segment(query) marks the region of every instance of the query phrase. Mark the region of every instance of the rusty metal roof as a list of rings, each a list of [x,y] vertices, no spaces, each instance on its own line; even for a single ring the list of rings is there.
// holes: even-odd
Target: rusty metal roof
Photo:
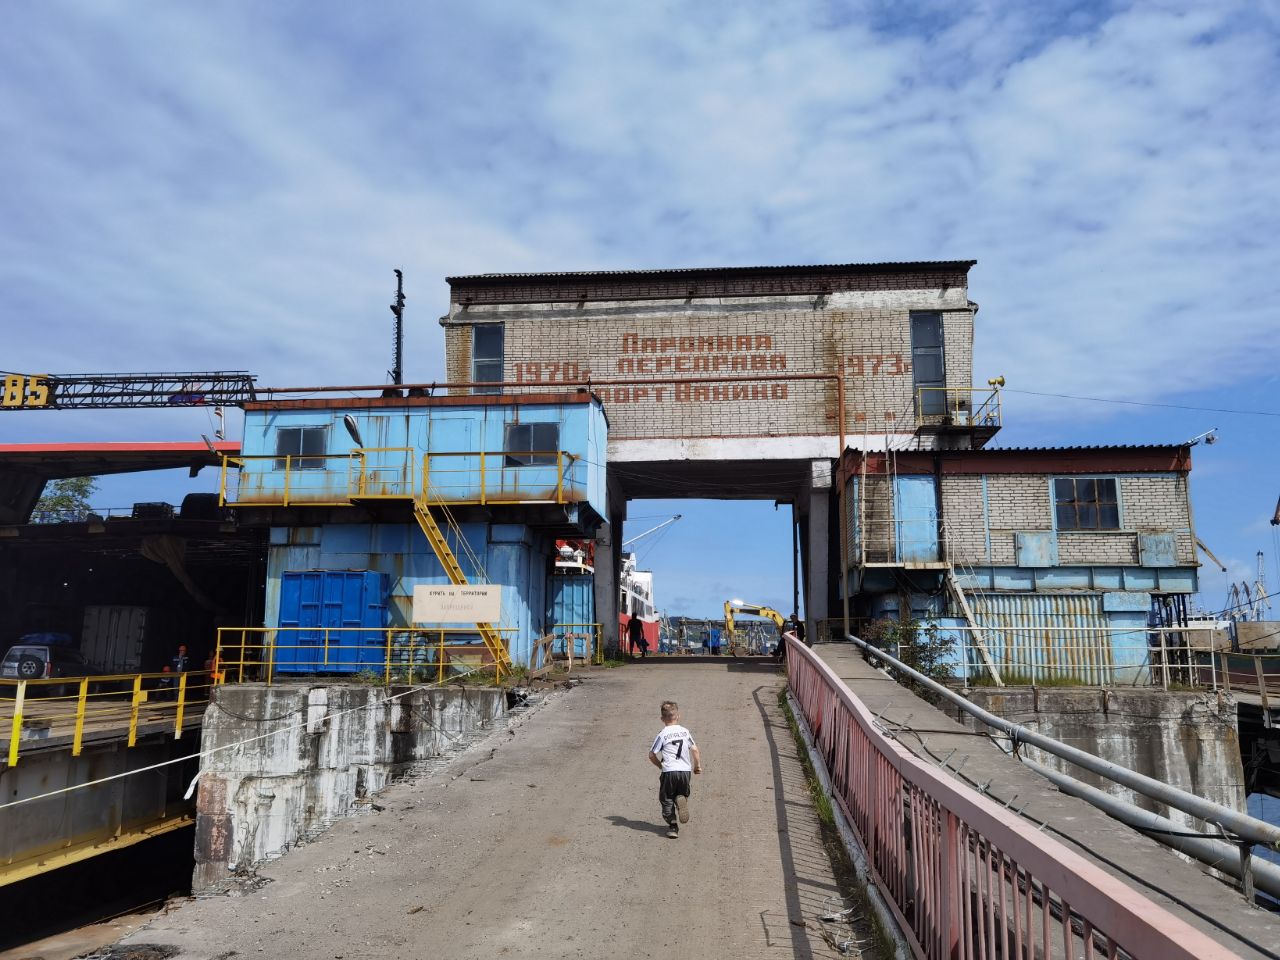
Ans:
[[[596,279],[616,277],[645,277],[660,278],[761,275],[768,276],[785,276],[791,274],[836,273],[896,273],[935,270],[967,270],[976,264],[977,260],[950,260],[946,261],[895,261],[872,263],[717,267],[690,267],[682,268],[502,273],[489,273],[446,277],[447,283],[464,282],[520,281],[547,279]]]
[[[1173,450],[1190,446],[1185,442],[1170,443],[1122,444],[1100,445],[1032,446],[1000,447],[985,446],[979,450],[965,451],[971,453],[995,453],[1082,452],[1146,451]]]

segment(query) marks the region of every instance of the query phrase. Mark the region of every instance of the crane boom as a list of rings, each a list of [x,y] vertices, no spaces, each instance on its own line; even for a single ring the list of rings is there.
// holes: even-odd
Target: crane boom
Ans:
[[[255,398],[255,377],[245,371],[126,373],[121,374],[99,373],[61,375],[2,372],[3,386],[0,396],[0,410],[170,407],[212,405],[236,406]]]
[[[637,541],[681,519],[683,515],[675,515],[667,520],[624,541],[621,546],[624,548]]]

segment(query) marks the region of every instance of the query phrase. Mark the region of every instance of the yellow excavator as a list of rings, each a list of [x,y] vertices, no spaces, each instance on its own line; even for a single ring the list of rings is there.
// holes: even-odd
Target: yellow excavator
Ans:
[[[747,603],[739,598],[724,602],[725,623],[724,636],[731,655],[737,656],[739,646],[735,627],[734,616],[735,612],[739,614],[757,615],[773,621],[779,632],[779,643],[783,642],[781,636],[787,619],[779,612],[766,606]]]

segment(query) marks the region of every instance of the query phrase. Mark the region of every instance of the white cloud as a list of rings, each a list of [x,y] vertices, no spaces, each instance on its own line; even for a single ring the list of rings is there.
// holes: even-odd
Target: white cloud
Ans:
[[[977,257],[970,293],[981,303],[975,375],[1006,374],[1011,387],[1157,401],[1226,386],[1277,367],[1274,242],[1280,223],[1280,6],[1267,3],[888,3],[658,3],[603,6],[584,0],[522,5],[493,2],[466,5],[161,5],[48,3],[10,7],[0,45],[0,312],[7,334],[2,368],[47,371],[248,368],[270,383],[379,381],[389,363],[391,268],[406,269],[409,298],[408,365],[411,377],[440,376],[444,275],[483,271]],[[208,430],[199,416],[167,413],[5,419],[5,438],[115,436]],[[1008,409],[1023,425],[1069,422],[1060,403],[1011,394]],[[1069,407],[1069,417],[1110,415],[1107,408]]]

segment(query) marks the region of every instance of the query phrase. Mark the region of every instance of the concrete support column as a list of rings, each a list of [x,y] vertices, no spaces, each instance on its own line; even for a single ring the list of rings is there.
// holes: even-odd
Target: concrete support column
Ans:
[[[806,635],[811,643],[819,638],[819,622],[832,616],[831,598],[834,592],[832,577],[836,575],[838,563],[832,561],[831,515],[832,485],[832,460],[815,460],[810,462],[810,473],[807,484],[806,535],[803,539],[805,551],[805,609]]]
[[[596,621],[601,624],[603,646],[607,657],[617,657],[619,640],[618,631],[619,565],[616,560],[614,524],[605,523],[598,528],[595,540],[595,562],[593,588]]]

